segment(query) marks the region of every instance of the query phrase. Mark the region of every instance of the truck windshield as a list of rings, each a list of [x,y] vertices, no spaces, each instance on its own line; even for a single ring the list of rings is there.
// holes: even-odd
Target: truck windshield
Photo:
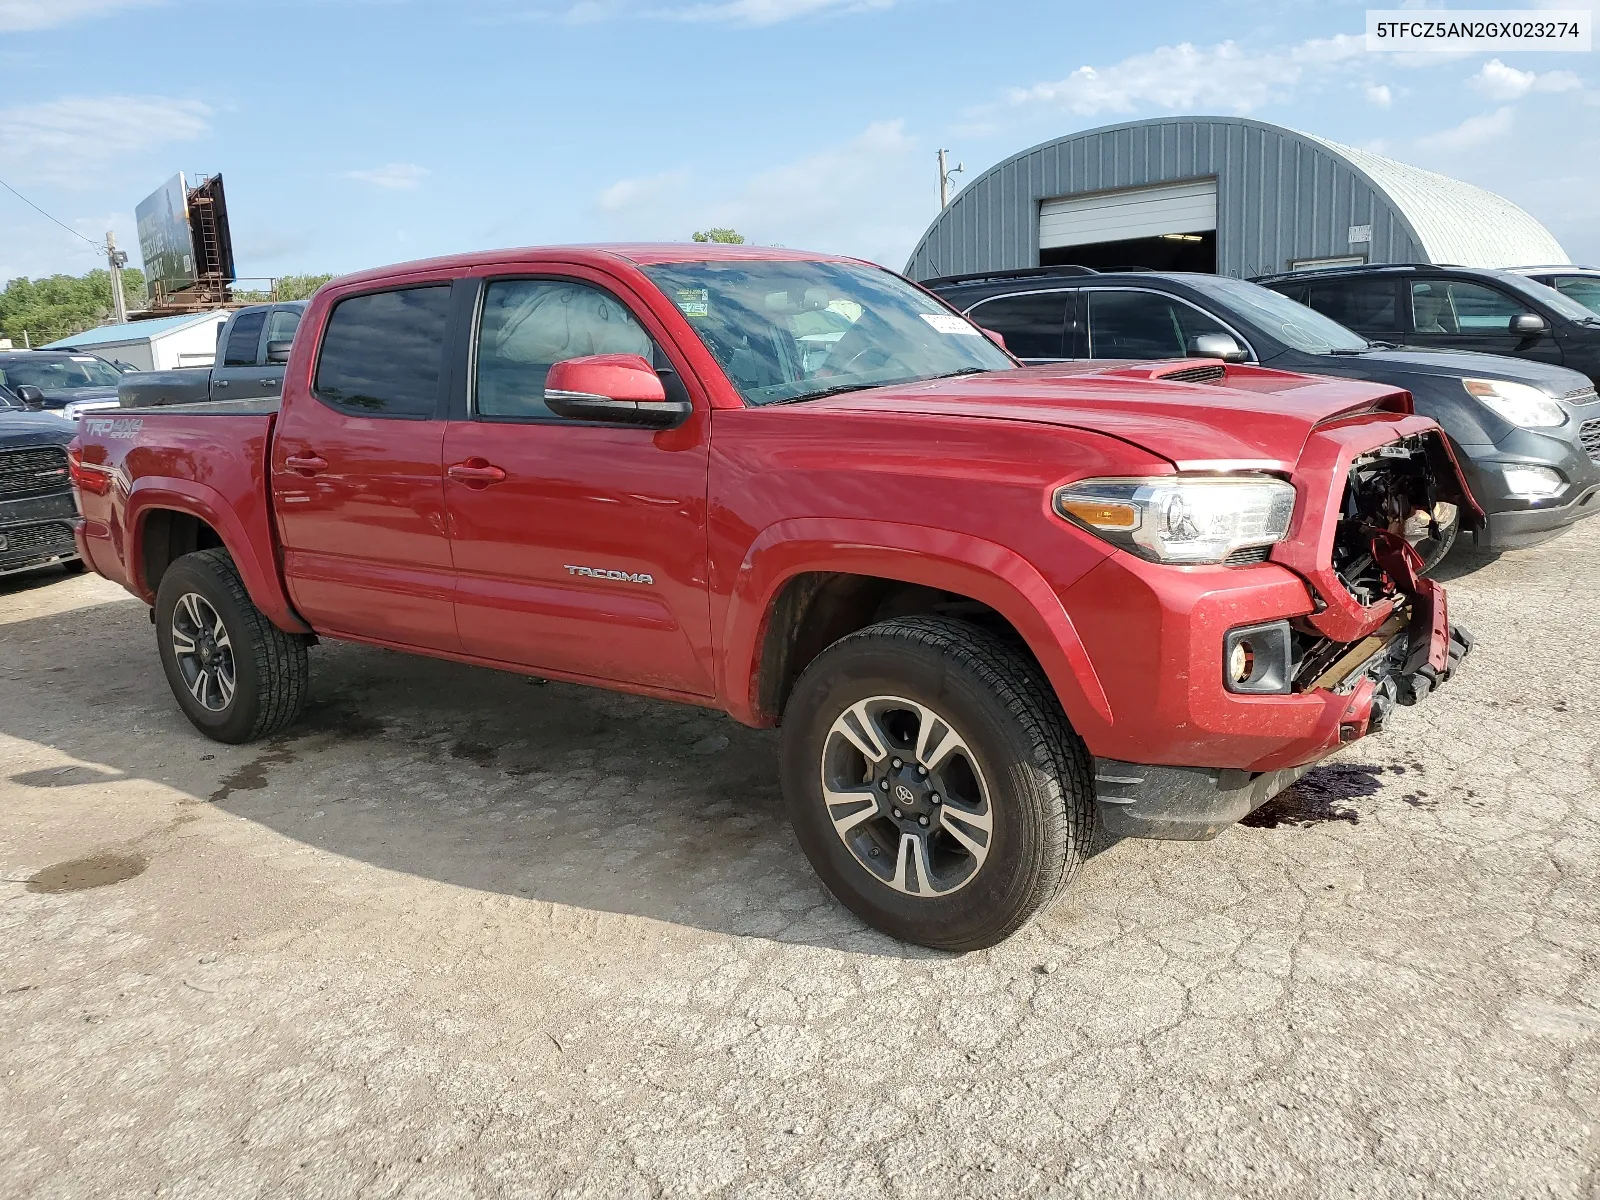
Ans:
[[[859,264],[806,261],[738,260],[668,263],[642,269],[681,312],[747,402],[756,405],[804,400],[835,392],[904,383],[960,374],[1011,369],[1016,364],[973,325],[888,271]]]
[[[35,386],[46,392],[94,388],[115,387],[120,377],[118,372],[102,360],[88,356],[72,355],[58,358],[41,356],[39,361],[9,361],[0,368],[0,382],[10,388],[25,385]]]

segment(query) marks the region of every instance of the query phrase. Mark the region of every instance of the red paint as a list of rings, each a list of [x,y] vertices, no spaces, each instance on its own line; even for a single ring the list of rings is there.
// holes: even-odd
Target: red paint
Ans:
[[[257,603],[279,626],[720,707],[747,724],[773,724],[757,690],[765,636],[783,589],[803,572],[854,572],[956,592],[998,610],[1026,640],[1092,753],[1133,762],[1267,769],[1312,761],[1340,745],[1341,727],[1366,731],[1371,695],[1238,696],[1222,688],[1220,644],[1230,627],[1298,617],[1342,642],[1380,626],[1390,607],[1361,608],[1330,569],[1331,538],[1348,463],[1371,447],[1437,426],[1410,413],[1409,397],[1370,385],[1230,365],[1225,386],[1161,382],[1170,365],[1050,366],[874,390],[794,405],[749,409],[681,315],[636,266],[674,260],[824,257],[764,247],[574,247],[470,255],[344,277],[310,304],[286,374],[281,415],[225,416],[151,410],[131,436],[84,428],[81,471],[111,481],[103,495],[83,485],[81,542],[95,568],[150,600],[139,566],[141,517],[158,506],[190,513],[210,523],[233,554]],[[694,406],[689,420],[669,432],[553,421],[489,422],[458,412],[433,420],[344,416],[311,395],[313,364],[331,305],[374,286],[520,275],[555,276],[601,285],[621,299],[669,357]],[[1076,479],[1244,467],[1288,474],[1300,494],[1292,536],[1260,566],[1178,568],[1137,560],[1058,518],[1049,507],[1054,489]],[[662,398],[655,372],[636,356],[606,355],[552,369],[548,386],[642,400]]]

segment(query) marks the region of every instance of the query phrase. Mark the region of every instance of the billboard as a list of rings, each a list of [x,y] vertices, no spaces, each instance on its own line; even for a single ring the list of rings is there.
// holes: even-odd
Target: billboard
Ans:
[[[192,232],[190,227],[187,190],[183,174],[179,172],[139,204],[135,211],[138,234],[146,278],[155,293],[157,283],[161,291],[172,292],[190,286],[196,279]]]

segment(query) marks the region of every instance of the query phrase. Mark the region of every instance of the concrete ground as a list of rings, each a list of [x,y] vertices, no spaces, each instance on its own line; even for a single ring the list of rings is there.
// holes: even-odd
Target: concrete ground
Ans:
[[[143,607],[103,580],[50,573],[0,584],[0,1193],[8,1197],[837,1196],[1600,1196],[1600,617],[1600,520],[1550,545],[1492,560],[1460,556],[1448,565],[1454,614],[1479,633],[1479,650],[1450,687],[1212,844],[1119,843],[1096,856],[1056,907],[999,949],[960,958],[901,946],[867,931],[820,888],[780,816],[773,734],[745,730],[719,715],[363,648],[329,645],[314,651],[314,707],[288,736],[257,747],[222,748],[194,733],[167,694]]]

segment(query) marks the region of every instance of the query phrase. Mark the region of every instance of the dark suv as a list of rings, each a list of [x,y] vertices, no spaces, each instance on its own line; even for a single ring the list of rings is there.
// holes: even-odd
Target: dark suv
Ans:
[[[1512,273],[1530,278],[1539,283],[1552,288],[1600,316],[1600,269],[1573,265],[1558,266],[1526,267],[1514,268]]]
[[[1498,551],[1530,545],[1555,535],[1582,517],[1600,513],[1600,400],[1587,378],[1553,364],[1445,350],[1404,349],[1365,338],[1278,293],[1245,281],[1205,274],[1138,272],[1100,273],[1078,266],[926,280],[926,286],[980,325],[1001,334],[1014,355],[1033,363],[1080,359],[1158,359],[1209,357],[1297,372],[1367,380],[1407,389],[1420,412],[1435,419],[1449,434],[1487,524],[1472,535],[1480,546]],[[1458,515],[1442,505],[1431,526],[1409,529],[1408,535],[1430,566],[1444,558],[1461,527]]]
[[[1600,385],[1600,316],[1572,297],[1518,272],[1479,268],[1417,265],[1352,267],[1259,277],[1256,281],[1314,309],[1368,337],[1432,349],[1445,348],[1511,356],[1562,365],[1579,371]]]

